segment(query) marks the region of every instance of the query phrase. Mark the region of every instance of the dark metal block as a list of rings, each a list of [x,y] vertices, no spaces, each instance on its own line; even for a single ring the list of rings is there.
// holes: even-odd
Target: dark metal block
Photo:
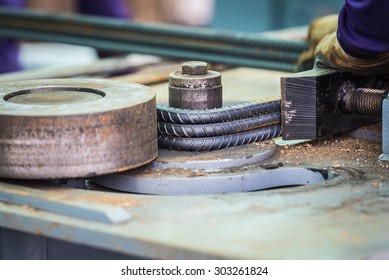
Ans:
[[[365,77],[353,75],[353,74],[331,69],[314,69],[285,77],[281,78],[281,108],[283,139],[287,140],[306,139],[314,139],[328,135],[344,132],[374,123],[379,122],[382,118],[350,113],[346,113],[342,110],[344,86],[352,85],[356,88],[363,87],[373,87],[380,88],[386,84],[376,77]]]

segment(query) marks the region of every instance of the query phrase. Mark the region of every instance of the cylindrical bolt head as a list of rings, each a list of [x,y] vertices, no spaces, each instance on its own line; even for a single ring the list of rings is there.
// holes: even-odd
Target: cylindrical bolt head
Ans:
[[[208,65],[206,62],[198,61],[190,61],[182,64],[182,74],[191,75],[206,75],[208,72]]]

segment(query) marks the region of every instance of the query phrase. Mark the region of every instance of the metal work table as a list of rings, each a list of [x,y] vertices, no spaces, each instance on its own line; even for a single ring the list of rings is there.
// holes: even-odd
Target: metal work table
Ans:
[[[386,231],[389,227],[388,210],[389,185],[386,180],[362,179],[350,169],[345,176],[355,177],[348,181],[318,185],[291,187],[246,193],[221,195],[179,196],[152,196],[84,190],[49,186],[43,192],[37,190],[28,183],[26,189],[13,184],[1,183],[0,188],[27,195],[39,195],[43,200],[59,195],[63,203],[78,201],[86,203],[95,202],[102,208],[113,205],[124,209],[132,216],[128,222],[113,224],[92,221],[6,203],[0,203],[0,223],[2,227],[30,233],[40,236],[55,238],[73,243],[86,245],[141,258],[175,259],[210,258],[254,259],[359,259],[372,258],[388,249],[389,239]],[[44,183],[37,184],[43,187]]]
[[[344,135],[313,142],[287,146],[278,146],[275,155],[263,162],[263,168],[270,170],[287,167],[316,168],[330,171],[335,177],[325,182],[303,186],[294,186],[244,193],[211,195],[175,196],[160,196],[123,193],[99,187],[82,189],[51,185],[42,181],[0,181],[0,198],[18,198],[19,203],[0,202],[0,258],[67,258],[54,252],[66,247],[81,247],[99,251],[100,258],[204,259],[212,258],[233,259],[363,259],[388,257],[389,239],[387,232],[389,228],[389,185],[388,164],[377,161],[381,145],[379,141],[357,139]],[[245,91],[248,101],[257,95],[257,90],[250,81],[260,81],[268,91],[264,90],[258,97],[265,97],[278,88],[278,80],[281,73],[268,71],[236,69],[228,73],[235,78],[234,82],[239,88],[252,87],[252,91]],[[32,198],[39,207],[28,207],[20,203],[26,197]],[[20,247],[33,243],[36,250],[27,252]],[[5,255],[12,245],[15,250],[24,252]],[[232,100],[237,91],[231,90],[225,100]],[[56,212],[48,210],[54,205],[61,205]],[[165,85],[155,85],[158,94],[162,100],[162,93],[157,90]],[[97,253],[87,256],[83,258],[97,258]],[[109,215],[113,220],[104,220]],[[244,71],[244,75],[233,75]],[[82,219],[78,213],[85,213]],[[230,79],[223,78],[228,84]]]

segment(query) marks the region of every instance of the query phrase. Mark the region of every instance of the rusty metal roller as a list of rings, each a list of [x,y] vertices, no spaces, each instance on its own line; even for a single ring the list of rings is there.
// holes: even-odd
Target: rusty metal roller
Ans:
[[[157,154],[156,104],[155,95],[150,88],[137,84],[95,79],[55,79],[51,80],[41,80],[25,81],[0,85],[0,177],[27,179],[46,179],[88,177],[122,171],[137,167],[145,164],[156,158]]]

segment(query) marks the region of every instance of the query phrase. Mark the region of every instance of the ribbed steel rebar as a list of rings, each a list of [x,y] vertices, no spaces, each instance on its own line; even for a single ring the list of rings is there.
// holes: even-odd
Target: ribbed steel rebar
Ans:
[[[77,26],[71,23],[64,28],[63,23],[53,23],[48,25],[43,22],[19,21],[16,23],[14,19],[8,21],[3,19],[0,23],[0,26],[4,26],[9,32],[12,28],[16,31],[23,30],[29,31],[30,30],[43,32],[47,34],[53,33],[88,38],[100,39],[118,42],[137,44],[144,46],[157,46],[167,48],[175,48],[186,49],[194,51],[201,51],[205,50],[214,53],[219,53],[264,59],[288,62],[295,62],[299,57],[300,53],[274,49],[233,44],[229,44],[222,42],[209,42],[201,40],[196,40],[157,34],[144,34],[123,30],[113,30],[102,28],[98,30],[93,26]]]
[[[308,45],[303,41],[297,41],[277,40],[253,33],[249,33],[228,31],[219,31],[211,29],[192,27],[188,27],[176,25],[141,23],[135,23],[124,20],[103,17],[89,16],[81,16],[65,14],[49,14],[49,13],[19,9],[0,8],[0,16],[3,22],[7,19],[17,19],[20,24],[23,19],[28,20],[32,20],[32,22],[41,22],[55,26],[60,23],[65,30],[70,28],[72,24],[76,27],[86,26],[92,28],[89,32],[100,32],[104,29],[119,30],[141,34],[153,34],[203,40],[207,42],[213,41],[249,45],[268,48],[276,50],[282,50],[300,52],[306,49]]]
[[[11,38],[50,41],[65,43],[88,46],[100,49],[104,49],[149,54],[188,60],[205,60],[209,62],[220,63],[232,65],[276,70],[290,72],[295,72],[297,68],[295,64],[275,61],[262,60],[229,55],[198,52],[181,49],[167,48],[155,46],[110,41],[102,39],[97,39],[79,36],[24,30],[14,30],[11,34],[8,29],[0,27],[0,36],[6,36]]]
[[[270,101],[263,101],[244,103],[221,108],[206,110],[193,110],[174,108],[161,105],[157,105],[157,116],[159,121],[172,123],[191,124],[199,124],[216,123],[232,121],[275,112],[279,112],[281,109],[280,100],[274,100]]]
[[[233,147],[250,143],[262,141],[276,137],[281,135],[281,125],[274,125],[248,131],[232,134],[220,136],[213,137],[199,138],[191,138],[175,137],[163,135],[158,135],[158,144],[160,148],[175,150],[186,151],[197,151],[216,150],[224,148]]]
[[[207,124],[193,125],[186,125],[162,122],[158,122],[158,131],[160,134],[172,136],[183,137],[209,137],[225,135],[232,134],[255,129],[263,127],[272,125],[279,124],[281,119],[280,112],[278,112],[238,120],[227,122]]]
[[[1,35],[15,38],[58,41],[60,42],[87,45],[92,47],[153,54],[182,59],[197,59],[228,64],[287,71],[296,71],[295,63],[302,50],[306,49],[306,43],[302,41],[275,40],[261,35],[238,32],[218,31],[210,29],[177,26],[173,25],[145,24],[135,23],[123,20],[89,16],[63,15],[54,15],[45,13],[14,9],[0,8],[0,20]]]

